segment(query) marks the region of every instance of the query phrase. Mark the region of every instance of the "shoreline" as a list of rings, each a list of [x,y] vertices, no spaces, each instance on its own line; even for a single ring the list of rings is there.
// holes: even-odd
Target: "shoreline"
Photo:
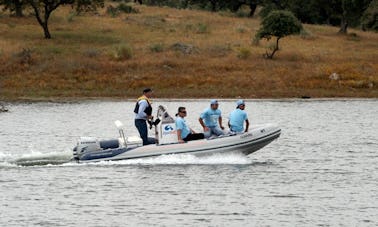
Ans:
[[[348,97],[335,97],[313,98],[221,98],[212,97],[208,98],[190,98],[186,99],[182,98],[152,98],[153,101],[166,102],[172,102],[181,101],[190,102],[203,101],[207,101],[211,99],[216,99],[219,101],[235,101],[239,99],[242,99],[248,102],[314,102],[341,101],[378,101],[378,98],[370,98]],[[137,98],[126,98],[104,97],[84,97],[82,98],[26,98],[10,100],[0,100],[0,102],[4,104],[27,103],[75,103],[98,102],[134,102]]]

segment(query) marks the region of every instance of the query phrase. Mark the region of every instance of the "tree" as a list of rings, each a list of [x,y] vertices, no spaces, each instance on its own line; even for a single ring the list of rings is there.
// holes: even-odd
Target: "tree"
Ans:
[[[378,0],[373,0],[369,5],[369,6],[362,16],[362,29],[365,30],[373,30],[377,32],[378,32]]]
[[[15,16],[18,17],[23,17],[23,8],[25,4],[25,0],[0,0],[0,5],[3,5],[3,10],[10,10],[10,12],[15,12]]]
[[[284,37],[294,34],[298,34],[302,29],[302,25],[298,19],[290,11],[282,10],[275,10],[270,13],[265,17],[263,18],[261,23],[262,27],[257,31],[256,38],[259,40],[264,38],[269,40],[273,37],[276,37],[276,42],[271,53],[266,52],[265,56],[270,59],[272,59],[274,55],[279,49],[279,40]]]
[[[76,4],[76,9],[79,13],[80,10],[85,11],[92,10],[90,11],[95,11],[99,6],[102,7],[104,6],[104,0],[26,0],[28,4],[30,4],[34,11],[34,14],[38,22],[43,29],[44,33],[44,37],[47,39],[51,39],[51,35],[48,26],[48,21],[52,12],[62,5],[72,5]]]
[[[75,0],[28,0],[28,2],[32,7],[34,11],[36,19],[43,29],[44,33],[44,37],[47,39],[51,39],[51,35],[49,31],[48,25],[48,21],[52,12],[58,8],[60,6],[66,4],[74,4]]]

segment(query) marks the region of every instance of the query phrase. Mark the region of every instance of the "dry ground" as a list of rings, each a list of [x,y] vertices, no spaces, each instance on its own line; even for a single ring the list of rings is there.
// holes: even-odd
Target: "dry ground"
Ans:
[[[103,9],[98,15],[71,16],[70,7],[63,7],[54,13],[49,24],[53,39],[45,40],[41,29],[33,16],[19,19],[0,14],[0,99],[7,100],[58,98],[113,97],[119,98],[134,97],[145,87],[154,87],[155,96],[169,98],[199,97],[250,98],[272,98],[309,96],[314,97],[378,97],[378,34],[374,33],[351,30],[352,35],[345,36],[337,34],[338,28],[326,26],[305,25],[307,34],[283,38],[280,42],[281,49],[272,61],[262,57],[271,42],[264,41],[254,44],[252,39],[259,27],[259,19],[239,18],[224,14],[200,11],[141,6],[134,6],[140,10],[140,14],[125,14],[115,17],[108,16]],[[337,73],[338,80],[329,79],[332,73]]]

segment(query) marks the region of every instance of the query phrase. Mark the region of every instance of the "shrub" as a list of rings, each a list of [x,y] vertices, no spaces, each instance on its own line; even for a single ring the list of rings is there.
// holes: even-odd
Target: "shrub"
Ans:
[[[162,52],[164,49],[164,45],[161,43],[155,43],[157,44],[153,44],[149,46],[150,51],[153,52]]]
[[[69,23],[73,22],[74,18],[76,14],[74,12],[70,12],[68,16],[67,17],[67,22],[69,22]]]
[[[315,36],[310,31],[303,28],[300,32],[299,34],[302,39],[309,39],[307,40],[315,39]]]
[[[246,32],[246,28],[240,25],[239,24],[236,28],[236,31],[239,33],[245,33]]]
[[[117,8],[120,12],[127,13],[139,13],[139,10],[136,9],[129,5],[122,3],[120,4],[119,4]]]
[[[115,7],[111,5],[109,5],[106,10],[106,13],[111,16],[114,17],[118,16],[119,14],[119,10]]]
[[[133,51],[131,47],[127,44],[122,44],[124,45],[117,46],[114,51],[113,55],[114,59],[119,60],[127,60],[132,58],[133,56]]]
[[[91,48],[92,49],[88,49],[83,52],[83,55],[87,57],[92,58],[98,57],[101,53],[101,51],[97,49]]]
[[[209,32],[208,27],[208,25],[202,23],[198,23],[200,24],[197,24],[197,33],[204,34],[202,33],[207,33]]]
[[[18,52],[19,53],[14,54],[14,56],[20,64],[31,64],[32,62],[32,50],[28,48],[23,48],[22,51]]]
[[[238,50],[237,57],[240,59],[246,59],[250,57],[251,55],[251,51],[249,49],[245,48],[241,48]]]

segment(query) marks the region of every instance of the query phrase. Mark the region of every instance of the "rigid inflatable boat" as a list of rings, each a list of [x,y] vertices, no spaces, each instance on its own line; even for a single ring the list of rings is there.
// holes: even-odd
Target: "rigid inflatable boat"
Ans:
[[[187,143],[178,143],[175,121],[168,113],[165,107],[159,106],[157,113],[157,121],[155,121],[155,138],[156,144],[152,144],[143,146],[141,138],[136,136],[130,137],[126,137],[122,123],[118,120],[115,123],[119,131],[120,138],[109,140],[101,140],[91,137],[82,137],[78,140],[77,145],[73,150],[73,156],[75,161],[82,162],[90,162],[128,159],[149,157],[162,155],[177,154],[190,154],[198,156],[209,155],[228,152],[239,152],[248,155],[262,148],[280,136],[281,130],[279,127],[273,124],[267,124],[252,127],[248,132],[240,134],[228,134],[218,137],[213,137],[205,139],[186,142]]]

